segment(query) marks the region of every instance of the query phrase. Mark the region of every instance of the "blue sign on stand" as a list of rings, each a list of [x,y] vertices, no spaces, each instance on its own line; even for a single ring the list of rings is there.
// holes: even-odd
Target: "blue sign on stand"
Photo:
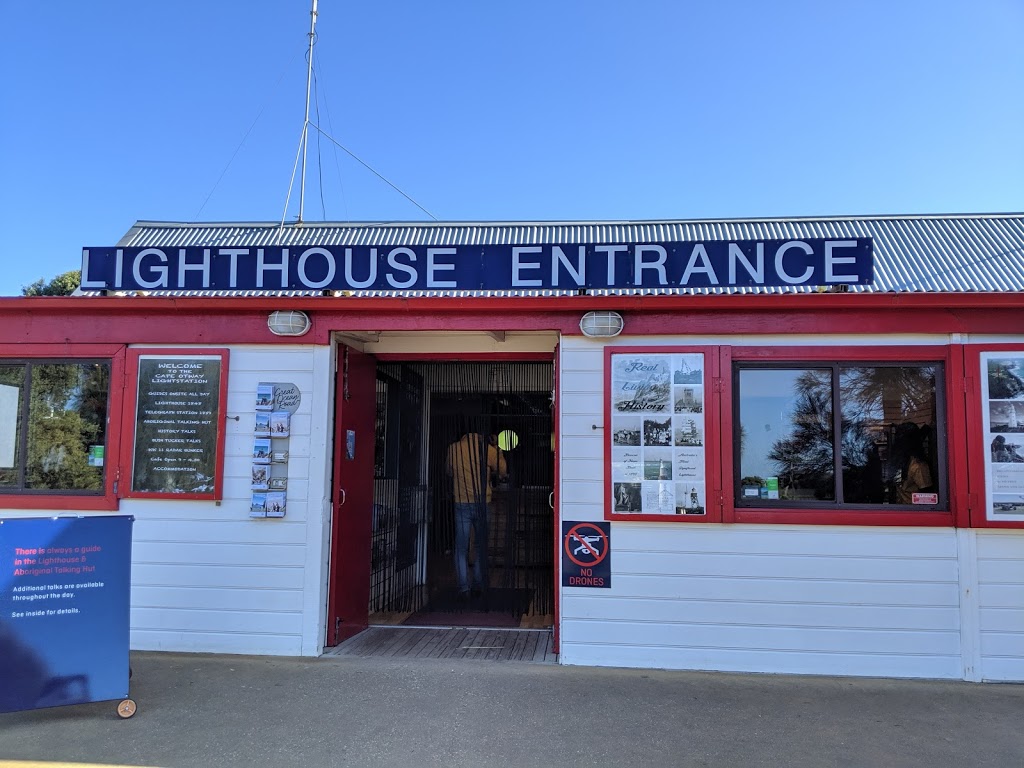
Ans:
[[[127,697],[129,681],[129,616],[132,516],[83,516],[77,517],[20,518],[0,520],[0,681],[0,712],[119,699]]]

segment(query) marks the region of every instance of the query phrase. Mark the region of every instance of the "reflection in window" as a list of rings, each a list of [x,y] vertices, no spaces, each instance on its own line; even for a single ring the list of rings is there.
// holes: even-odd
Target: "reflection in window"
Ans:
[[[799,367],[740,366],[736,377],[738,418],[737,504],[744,505],[788,505],[806,503],[853,505],[901,505],[935,508],[945,503],[940,496],[940,448],[937,436],[942,434],[938,394],[943,370],[938,364],[848,365],[836,363]]]
[[[746,369],[740,371],[740,454],[741,496],[747,499],[834,500],[834,454],[831,370],[823,369],[786,370],[774,369]]]
[[[0,487],[7,490],[34,491],[99,491],[103,489],[110,368],[107,362],[54,363],[50,361],[0,365],[0,417],[4,435],[0,442]],[[17,399],[10,395],[10,388],[18,391]]]
[[[20,465],[22,434],[21,415],[25,382],[25,365],[0,365],[0,487],[12,487],[20,484],[20,474],[18,470]]]
[[[936,391],[936,365],[890,367],[872,366],[843,367],[840,372],[840,396],[842,420],[842,440],[844,500],[851,503],[913,504],[914,494],[937,493],[938,461],[934,429],[937,414]]]

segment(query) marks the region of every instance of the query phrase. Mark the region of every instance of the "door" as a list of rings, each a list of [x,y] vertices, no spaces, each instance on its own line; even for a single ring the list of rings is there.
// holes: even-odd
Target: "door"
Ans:
[[[335,645],[367,628],[370,587],[370,564],[374,483],[376,376],[376,358],[350,347],[339,346],[335,394],[335,421],[333,497],[327,623],[327,646]]]

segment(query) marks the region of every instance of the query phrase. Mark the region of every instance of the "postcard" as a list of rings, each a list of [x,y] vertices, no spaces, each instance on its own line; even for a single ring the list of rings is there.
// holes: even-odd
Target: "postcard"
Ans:
[[[268,490],[268,485],[269,467],[267,464],[253,463],[251,473],[251,490]]]
[[[256,410],[272,410],[274,399],[274,389],[273,384],[262,383],[257,385]]]
[[[266,513],[267,517],[284,517],[286,510],[286,493],[274,491],[266,493]]]
[[[271,443],[270,439],[264,438],[258,438],[254,440],[253,449],[253,462],[264,464],[270,463],[271,458]]]
[[[287,411],[274,411],[269,414],[269,428],[271,436],[277,438],[284,437],[288,437],[290,433],[290,413]]]

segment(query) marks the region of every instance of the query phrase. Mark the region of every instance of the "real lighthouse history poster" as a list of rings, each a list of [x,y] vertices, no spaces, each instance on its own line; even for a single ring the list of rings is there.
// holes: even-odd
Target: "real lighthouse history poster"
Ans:
[[[706,467],[704,405],[705,385],[705,361],[702,353],[613,353],[611,357],[610,390],[610,447],[611,487],[610,510],[616,514],[669,515],[706,515]]]

